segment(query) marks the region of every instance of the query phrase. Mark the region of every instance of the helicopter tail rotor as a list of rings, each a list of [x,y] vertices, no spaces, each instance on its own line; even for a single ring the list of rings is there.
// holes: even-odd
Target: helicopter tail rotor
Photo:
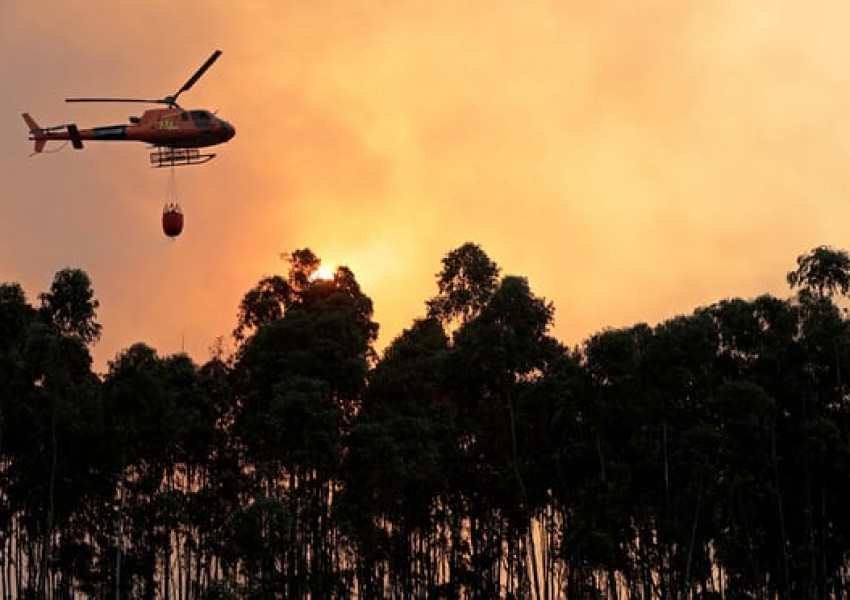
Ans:
[[[23,113],[22,116],[24,120],[29,128],[31,133],[38,131],[42,129],[38,124],[31,116],[29,113]]]
[[[37,137],[39,133],[43,132],[43,130],[29,113],[24,113],[21,115],[29,128],[31,137],[29,138],[34,140],[34,153],[41,153],[46,145],[46,139]]]

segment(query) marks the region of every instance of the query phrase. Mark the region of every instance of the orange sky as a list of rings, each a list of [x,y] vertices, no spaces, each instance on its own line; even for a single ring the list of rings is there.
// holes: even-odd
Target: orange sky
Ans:
[[[261,276],[285,270],[278,254],[307,246],[330,264],[347,263],[374,302],[382,348],[424,311],[444,254],[468,240],[478,243],[507,273],[528,276],[533,290],[556,305],[555,335],[570,346],[605,327],[657,322],[729,296],[788,295],[784,277],[798,255],[821,243],[850,249],[850,45],[850,5],[844,0],[763,2],[654,0],[637,4],[619,0],[479,1],[163,1],[90,0],[76,3],[14,0],[4,5],[0,28],[0,101],[6,129],[1,137],[0,280],[21,282],[33,304],[63,266],[85,268],[93,281],[105,334],[94,350],[97,369],[135,341],[145,341],[164,355],[184,349],[203,363],[216,336],[230,334],[240,298]],[[218,110],[238,131],[209,165],[176,170],[177,196],[186,214],[186,231],[175,243],[163,238],[159,224],[170,173],[149,168],[146,148],[138,143],[102,143],[33,158],[20,112],[29,110],[43,125],[76,122],[82,127],[121,123],[144,106],[65,104],[65,96],[162,96],[175,91],[216,48],[225,54],[181,101],[185,107]]]

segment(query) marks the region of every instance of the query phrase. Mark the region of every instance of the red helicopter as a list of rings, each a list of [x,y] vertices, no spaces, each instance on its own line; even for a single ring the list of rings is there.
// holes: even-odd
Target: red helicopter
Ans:
[[[185,110],[177,104],[177,98],[195,84],[221,55],[221,51],[217,50],[207,60],[174,94],[158,99],[99,98],[68,98],[65,102],[110,102],[163,104],[167,107],[145,110],[141,117],[130,116],[128,124],[79,129],[75,123],[43,128],[26,112],[22,116],[30,130],[29,140],[34,140],[34,153],[42,152],[47,142],[54,140],[69,140],[75,149],[83,149],[83,141],[139,141],[151,144],[154,148],[150,155],[151,164],[155,167],[201,164],[213,159],[216,154],[202,153],[199,149],[227,142],[235,135],[235,129],[231,124],[206,110]]]

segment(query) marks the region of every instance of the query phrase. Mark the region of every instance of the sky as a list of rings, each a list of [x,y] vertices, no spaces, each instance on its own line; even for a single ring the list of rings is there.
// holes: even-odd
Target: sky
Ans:
[[[287,272],[280,254],[310,247],[328,266],[347,265],[373,301],[382,349],[426,311],[444,255],[466,242],[475,242],[508,274],[526,276],[534,293],[555,305],[554,336],[571,347],[604,329],[659,322],[730,297],[791,296],[784,278],[798,256],[819,245],[850,249],[850,43],[850,5],[844,0],[714,0],[710,2],[587,0],[309,0],[185,0],[177,3],[157,0],[8,0],[0,20],[0,112],[4,124],[0,140],[0,282],[19,282],[34,305],[62,267],[82,268],[92,279],[103,336],[92,350],[97,372],[133,343],[143,341],[164,355],[185,351],[202,364],[219,336],[229,340],[242,296],[263,276]],[[30,112],[43,126],[76,122],[80,128],[123,123],[146,108],[130,104],[66,104],[63,98],[78,96],[161,97],[174,92],[218,48],[224,54],[180,101],[182,106],[217,111],[238,133],[207,165],[153,170],[143,143],[105,142],[33,157],[21,113]],[[162,235],[161,207],[172,196],[181,204],[187,220],[183,234],[173,242]]]

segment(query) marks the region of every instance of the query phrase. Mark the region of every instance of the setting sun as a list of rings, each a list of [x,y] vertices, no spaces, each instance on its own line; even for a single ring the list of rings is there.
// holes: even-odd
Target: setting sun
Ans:
[[[311,281],[321,280],[324,281],[330,281],[334,279],[334,271],[328,267],[324,266],[320,266],[310,277]]]

